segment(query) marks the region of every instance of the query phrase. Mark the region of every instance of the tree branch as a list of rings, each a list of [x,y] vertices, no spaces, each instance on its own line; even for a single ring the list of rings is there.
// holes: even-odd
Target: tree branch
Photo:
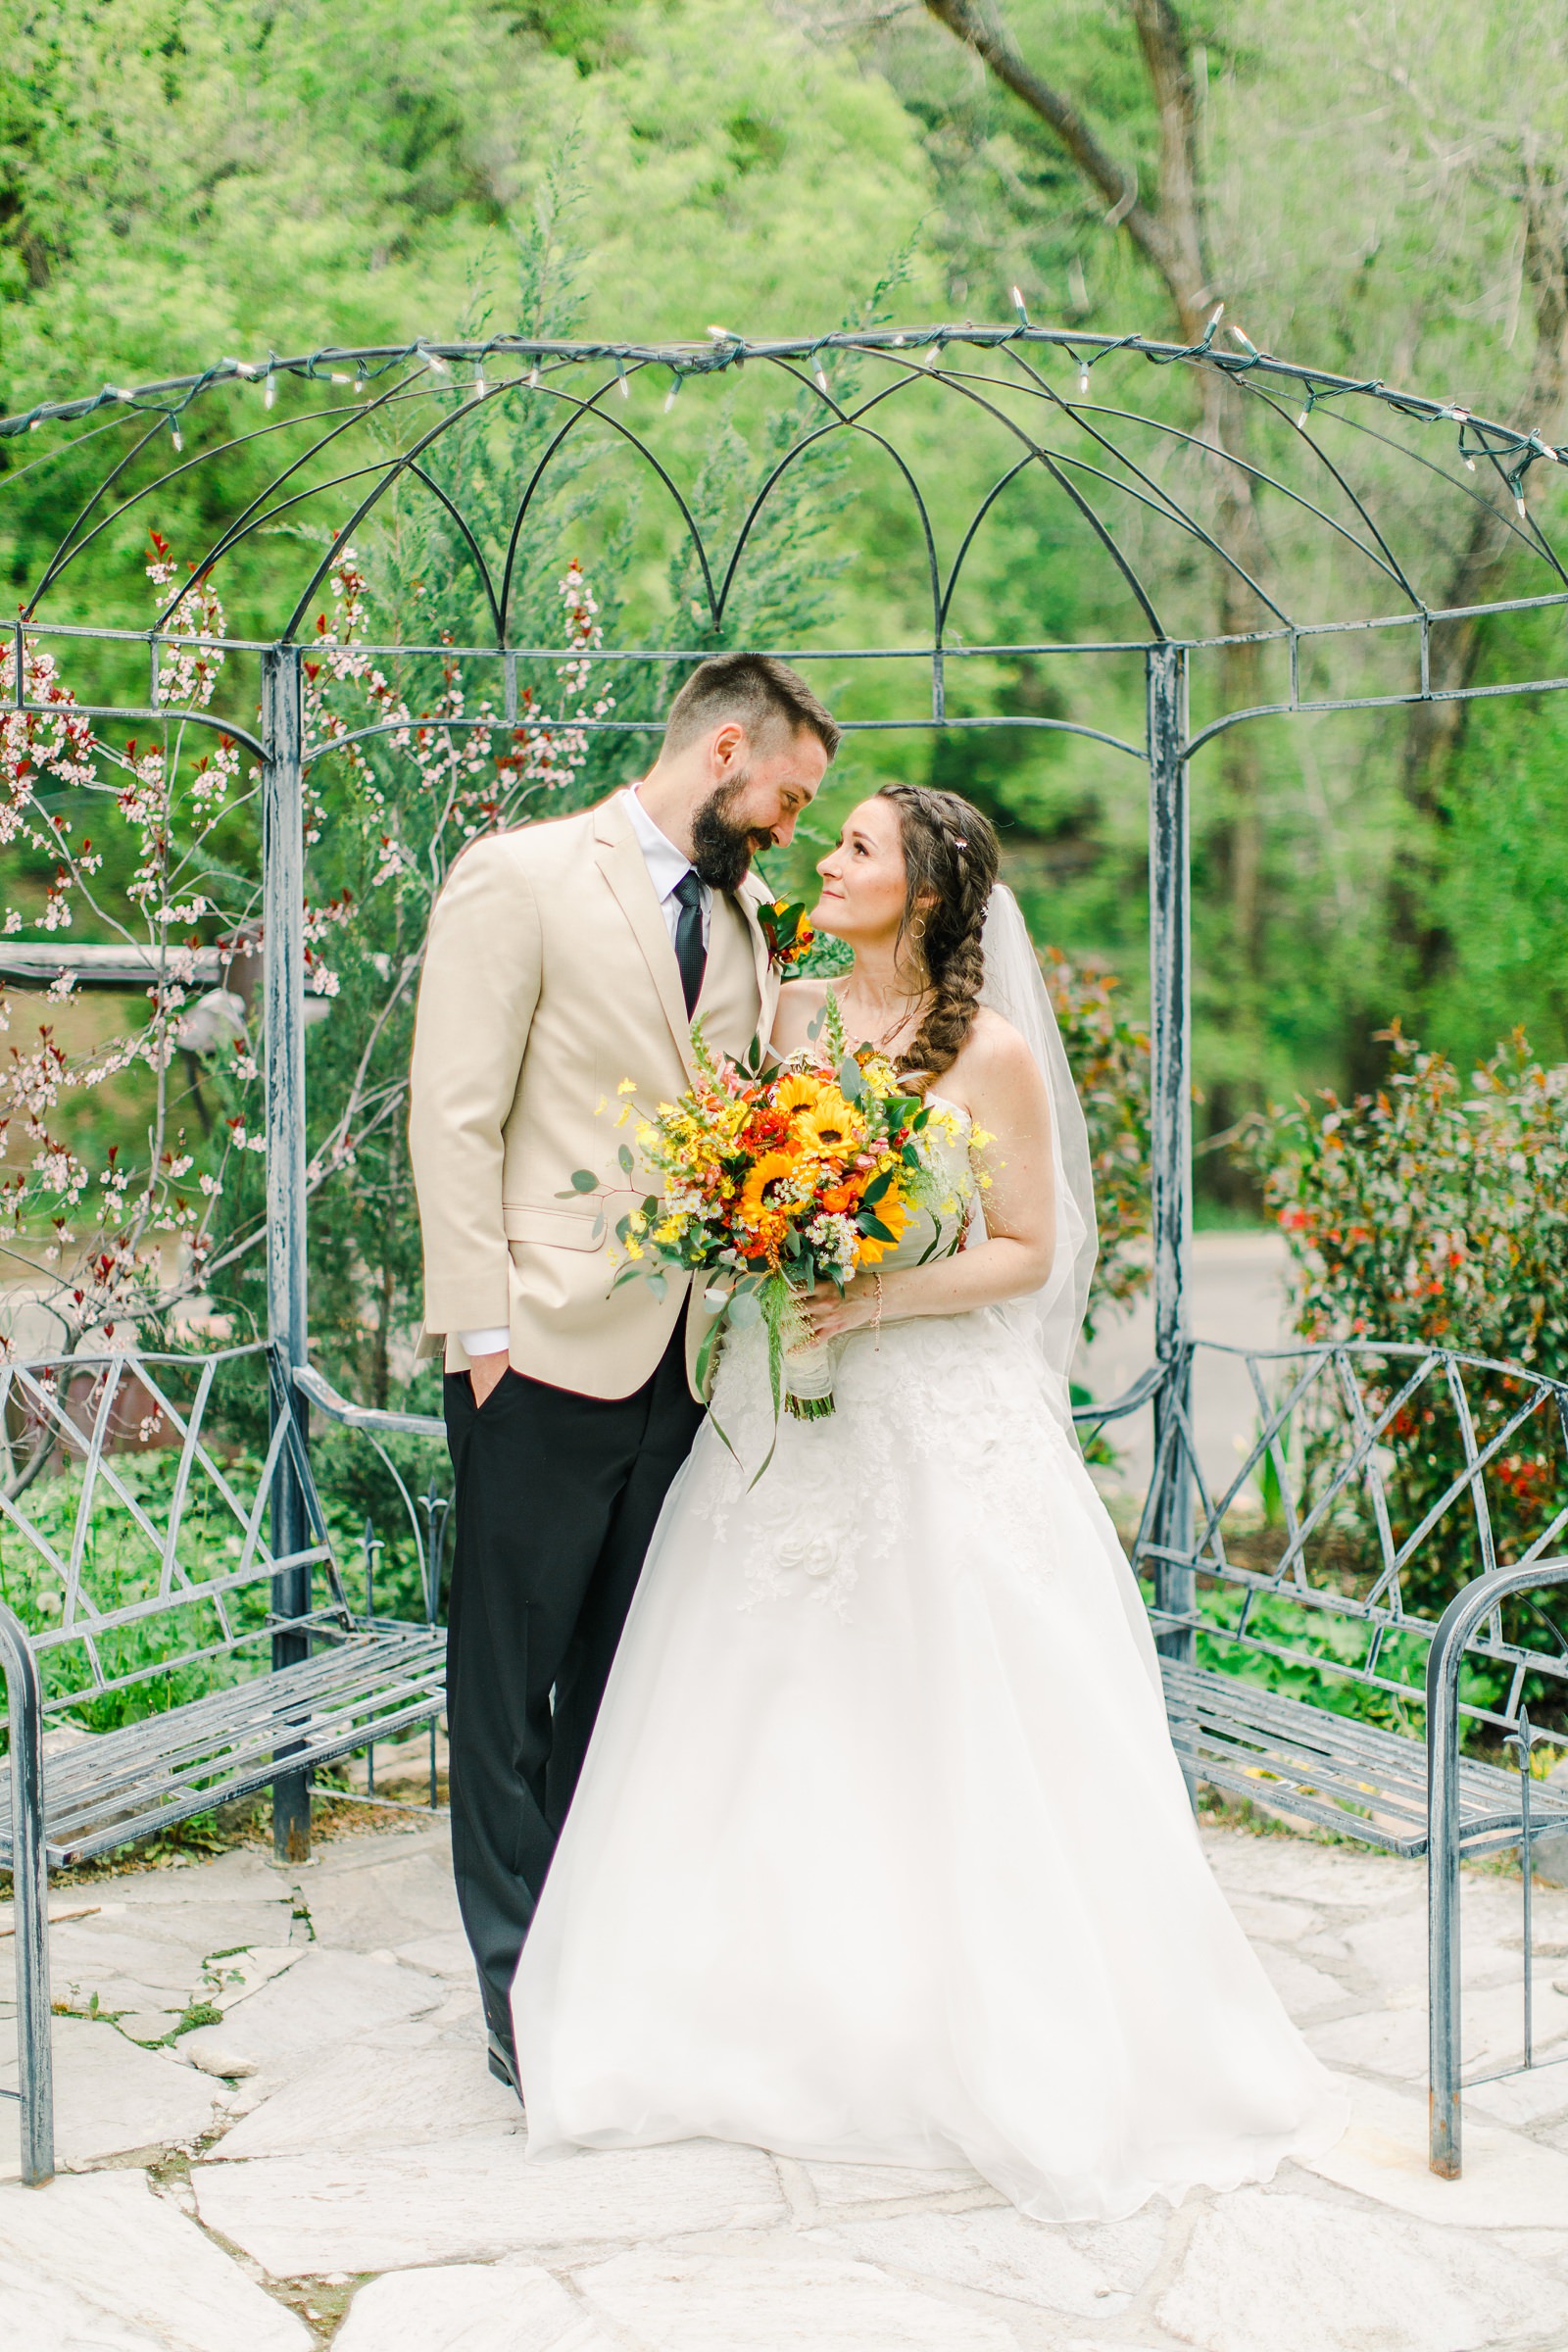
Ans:
[[[1124,231],[1163,280],[1180,317],[1185,319],[1186,308],[1176,289],[1183,274],[1178,250],[1161,220],[1138,198],[1136,172],[1118,162],[1104,149],[1076,106],[1032,70],[1015,48],[1003,25],[970,0],[924,0],[929,12],[979,57],[994,75],[1054,132],[1085,179],[1103,199]],[[1128,204],[1129,187],[1135,191]]]

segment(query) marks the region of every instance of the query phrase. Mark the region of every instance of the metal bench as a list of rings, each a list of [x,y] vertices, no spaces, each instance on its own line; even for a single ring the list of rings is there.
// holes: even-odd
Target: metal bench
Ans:
[[[436,1624],[436,1545],[421,1551],[422,1621],[393,1622],[351,1607],[310,1469],[302,1411],[274,1351],[258,1346],[198,1356],[141,1354],[0,1361],[0,1409],[24,1460],[0,1494],[2,1556],[30,1563],[29,1597],[0,1595],[0,1663],[6,1679],[10,1772],[0,1782],[0,1865],[12,1869],[16,1903],[17,2020],[24,2180],[47,2180],[53,2169],[47,1875],[271,1784],[291,1795],[284,1822],[309,1826],[308,1775],[316,1768],[431,1722],[444,1707],[444,1636]],[[271,1381],[271,1437],[264,1462],[243,1475],[211,1441],[211,1402],[220,1371],[258,1358]],[[144,1455],[112,1452],[107,1442],[134,1383],[148,1438],[168,1442],[156,1498],[145,1492]],[[439,1435],[441,1424],[420,1415],[360,1414],[318,1381],[322,1408],[367,1427]],[[45,1731],[86,1716],[130,1718],[56,1746]],[[279,1499],[296,1541],[278,1544]],[[59,1471],[70,1466],[73,1492],[62,1496]]]
[[[1540,2056],[1532,2028],[1531,1851],[1540,1835],[1568,1828],[1568,1788],[1532,1778],[1531,1694],[1568,1700],[1568,1640],[1539,1595],[1568,1583],[1568,1387],[1526,1369],[1441,1349],[1359,1341],[1258,1352],[1190,1342],[1125,1398],[1078,1412],[1083,1423],[1123,1417],[1153,1395],[1155,1462],[1132,1555],[1151,1592],[1172,1735],[1190,1778],[1245,1797],[1255,1806],[1395,1853],[1428,1856],[1432,2170],[1449,2178],[1460,2173],[1460,1859],[1519,1846],[1523,1864],[1524,1976],[1521,2061],[1475,2082],[1568,2060],[1568,2049]],[[1230,1421],[1250,1404],[1255,1434],[1217,1492],[1204,1477],[1194,1428],[1207,1383],[1222,1383]],[[1413,1510],[1401,1487],[1397,1444],[1419,1425],[1450,1462]],[[1261,1660],[1316,1670],[1323,1699],[1287,1695],[1255,1678]],[[1461,1724],[1487,1730],[1513,1769],[1463,1752]],[[1409,1591],[1420,1570],[1451,1598],[1424,1611]],[[1510,1557],[1499,1562],[1498,1504],[1512,1480]],[[1536,1496],[1521,1532],[1520,1485]],[[1420,1717],[1413,1733],[1374,1717]],[[1274,1505],[1260,1525],[1259,1486]]]

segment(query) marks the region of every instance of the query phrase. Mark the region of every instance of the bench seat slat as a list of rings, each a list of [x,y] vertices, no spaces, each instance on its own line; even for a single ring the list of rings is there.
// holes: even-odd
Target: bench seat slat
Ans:
[[[1405,1854],[1421,1854],[1427,1846],[1427,1783],[1425,1743],[1211,1670],[1161,1659],[1172,1740],[1197,1775],[1275,1812],[1305,1819]],[[1517,1774],[1467,1758],[1459,1764],[1460,1840],[1468,1848],[1517,1841],[1522,1824]],[[1539,1832],[1568,1823],[1568,1795],[1539,1784],[1532,1790],[1532,1823]]]
[[[67,1749],[45,1763],[45,1825],[50,1867],[83,1860],[194,1813],[264,1788],[275,1777],[277,1753],[298,1751],[298,1768],[320,1765],[434,1719],[444,1706],[445,1642],[437,1630],[392,1628],[358,1634],[312,1657]],[[0,1863],[11,1858],[10,1795],[8,1775],[0,1784]]]

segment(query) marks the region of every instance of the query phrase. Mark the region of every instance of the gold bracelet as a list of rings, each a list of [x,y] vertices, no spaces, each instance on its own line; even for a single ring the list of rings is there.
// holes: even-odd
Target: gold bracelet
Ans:
[[[880,1344],[880,1326],[883,1308],[883,1281],[879,1272],[873,1272],[873,1281],[875,1293],[875,1301],[871,1326],[873,1334],[874,1351],[879,1351]]]

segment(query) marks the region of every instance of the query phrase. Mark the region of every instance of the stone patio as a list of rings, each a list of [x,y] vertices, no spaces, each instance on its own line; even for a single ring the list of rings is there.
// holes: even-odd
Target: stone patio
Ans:
[[[1295,2016],[1354,2089],[1356,2120],[1344,2143],[1313,2168],[1286,2167],[1271,2187],[1154,2206],[1119,2226],[1053,2228],[1024,2221],[972,2175],[796,2163],[708,2141],[527,2167],[521,2113],[484,2068],[473,1983],[449,1886],[446,1821],[413,1818],[333,1840],[293,1871],[255,1851],[56,1888],[53,1945],[56,2063],[62,2177],[41,2192],[17,2183],[15,2108],[0,2118],[0,2343],[14,2352],[301,2352],[331,2341],[339,2352],[1478,2352],[1484,2347],[1568,2348],[1568,2066],[1474,2092],[1467,2103],[1466,2179],[1444,2184],[1425,2169],[1424,1871],[1420,1865],[1284,1836],[1206,1830],[1213,1864]],[[1519,1882],[1479,1871],[1466,1880],[1467,2063],[1505,2063],[1519,2034]],[[1568,1893],[1538,1888],[1538,2036],[1568,2035]],[[0,1991],[8,2082],[13,2083],[10,1913],[0,1906]]]

